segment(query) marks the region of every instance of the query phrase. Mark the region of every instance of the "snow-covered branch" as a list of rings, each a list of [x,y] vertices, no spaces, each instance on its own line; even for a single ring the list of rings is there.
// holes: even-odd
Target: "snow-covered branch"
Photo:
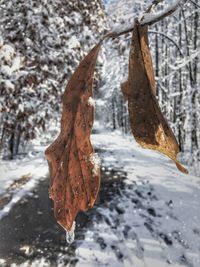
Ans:
[[[185,3],[187,1],[185,0],[177,0],[171,5],[167,7],[167,8],[160,12],[152,14],[148,13],[151,11],[152,7],[154,7],[161,2],[163,1],[161,0],[154,0],[150,6],[147,9],[142,17],[141,16],[140,23],[142,25],[151,25],[161,20],[175,12],[177,10],[181,3]],[[111,38],[116,38],[120,36],[130,32],[134,30],[133,29],[134,26],[130,27],[128,27],[124,29],[117,28],[107,34],[106,37]]]
[[[169,67],[173,70],[178,70],[182,68],[199,56],[200,50],[200,49],[195,49],[197,50],[193,52],[189,57],[185,58],[182,62],[175,66],[171,64],[169,64]]]
[[[175,12],[179,6],[182,1],[183,0],[177,0],[172,4],[167,7],[167,8],[160,12],[152,14],[148,13],[145,13],[140,22],[143,25],[151,25],[159,21]]]
[[[163,2],[165,0],[153,0],[152,3],[147,9],[145,13],[150,13],[152,9],[156,7],[159,3]]]

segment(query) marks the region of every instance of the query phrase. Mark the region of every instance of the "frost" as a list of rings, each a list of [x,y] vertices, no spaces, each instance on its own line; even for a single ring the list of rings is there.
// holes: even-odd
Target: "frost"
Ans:
[[[99,171],[101,161],[97,153],[92,153],[90,156],[90,162],[92,163],[93,167],[93,174],[96,175],[98,174],[98,169]]]
[[[70,230],[68,230],[70,231],[66,230],[66,241],[69,245],[70,244],[74,242],[75,235],[74,231],[75,233],[76,222],[74,221]]]
[[[89,97],[88,102],[89,105],[91,106],[95,106],[95,100],[91,97]]]

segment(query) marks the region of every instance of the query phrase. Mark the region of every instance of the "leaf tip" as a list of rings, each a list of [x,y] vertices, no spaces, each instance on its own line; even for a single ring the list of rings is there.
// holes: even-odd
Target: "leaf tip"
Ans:
[[[177,167],[179,170],[180,171],[185,174],[188,174],[189,173],[187,169],[180,164],[179,162],[175,162]]]

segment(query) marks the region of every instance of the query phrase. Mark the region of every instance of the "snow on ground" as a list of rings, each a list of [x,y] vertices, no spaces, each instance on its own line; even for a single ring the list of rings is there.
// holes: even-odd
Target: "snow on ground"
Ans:
[[[25,195],[30,194],[30,191],[39,183],[41,179],[43,179],[47,176],[48,172],[48,167],[46,161],[44,157],[44,152],[45,146],[36,145],[31,153],[30,151],[28,156],[21,159],[19,158],[15,160],[7,161],[0,161],[0,219],[4,217],[18,201],[22,199]]]
[[[200,182],[199,178],[192,176],[183,174],[178,171],[172,161],[158,153],[142,149],[131,139],[123,136],[119,133],[115,133],[95,134],[92,139],[95,146],[101,148],[104,152],[100,155],[104,163],[105,167],[112,169],[118,169],[127,173],[127,178],[125,181],[125,187],[121,190],[120,195],[106,205],[96,210],[104,217],[101,221],[97,218],[92,229],[87,231],[85,240],[77,250],[77,255],[79,259],[77,266],[113,266],[162,267],[170,265],[174,267],[183,266],[191,266],[200,267],[200,261]]]
[[[79,242],[75,252],[75,258],[78,259],[77,267],[113,266],[118,267],[163,267],[168,266],[179,267],[183,266],[194,267],[200,267],[200,181],[198,177],[182,174],[176,168],[174,163],[166,157],[158,153],[140,148],[130,136],[124,136],[119,132],[106,132],[98,127],[92,136],[92,142],[102,160],[102,169],[110,176],[116,177],[116,185],[121,174],[123,184],[117,187],[117,194],[113,194],[112,199],[100,205],[96,204],[96,211],[93,217],[93,226],[85,232],[85,240]],[[1,177],[0,181],[1,193],[14,190],[11,198],[0,213],[1,217],[5,215],[19,199],[29,192],[47,173],[47,164],[43,155],[44,147],[38,147],[33,154],[26,158],[1,164]],[[51,266],[42,257],[31,263],[26,262],[19,266]],[[25,183],[15,188],[16,178],[28,177]],[[58,266],[62,267],[62,260],[66,255],[60,255]],[[117,186],[113,183],[113,189]],[[115,170],[115,174],[111,173]]]

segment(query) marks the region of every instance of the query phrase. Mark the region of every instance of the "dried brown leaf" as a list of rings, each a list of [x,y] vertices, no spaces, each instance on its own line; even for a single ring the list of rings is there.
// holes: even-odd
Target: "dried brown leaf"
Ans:
[[[151,56],[148,43],[148,26],[142,26],[137,22],[136,22],[133,30],[132,41],[129,58],[129,73],[128,80],[122,84],[122,91],[125,99],[128,100],[128,105],[130,121],[132,132],[137,142],[144,148],[156,150],[166,155],[174,161],[178,169],[184,173],[189,173],[177,160],[177,155],[180,151],[179,146],[173,133],[161,111],[155,96],[155,80]]]
[[[90,141],[90,136],[92,129],[94,118],[94,108],[90,101],[90,97],[92,97],[92,92],[93,76],[96,62],[101,43],[100,41],[81,62],[71,78],[66,88],[63,98],[63,107],[61,123],[61,132],[55,141],[46,149],[45,153],[49,166],[51,181],[50,193],[54,203],[54,214],[59,224],[65,229],[70,230],[77,214],[80,211],[85,211],[93,206],[99,190],[100,180],[100,167],[95,165],[94,157],[96,155]]]

